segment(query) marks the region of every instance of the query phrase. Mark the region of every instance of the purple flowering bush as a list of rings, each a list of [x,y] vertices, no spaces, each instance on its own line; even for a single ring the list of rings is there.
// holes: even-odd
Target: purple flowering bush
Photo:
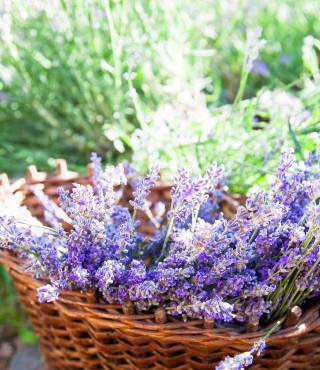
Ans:
[[[223,169],[213,164],[202,177],[193,177],[187,169],[181,169],[173,182],[171,193],[171,206],[166,216],[167,222],[162,226],[156,222],[147,199],[151,189],[159,179],[159,167],[153,166],[147,177],[134,179],[135,188],[130,210],[117,204],[116,188],[127,183],[126,170],[123,165],[103,169],[99,158],[93,154],[94,186],[75,185],[71,191],[60,190],[61,213],[35,189],[39,197],[45,201],[53,228],[42,225],[21,207],[15,214],[6,212],[4,206],[0,212],[0,246],[27,260],[28,269],[34,272],[36,278],[46,276],[49,282],[38,290],[39,302],[51,302],[58,298],[60,289],[71,289],[83,291],[95,289],[106,302],[122,304],[131,301],[139,312],[161,306],[171,315],[180,317],[185,320],[193,318],[212,320],[219,324],[265,324],[282,319],[292,307],[303,304],[319,297],[320,291],[320,212],[319,197],[320,181],[319,158],[313,155],[303,162],[295,162],[293,154],[289,151],[283,154],[269,191],[261,191],[248,198],[245,207],[239,207],[235,218],[228,220],[218,212],[219,205],[211,200],[210,194],[215,194],[223,179]],[[252,363],[253,354],[262,352],[264,346],[263,341],[254,346],[250,351],[233,358],[228,357],[219,369],[240,369]],[[147,239],[137,231],[139,221],[136,216],[137,210],[146,212],[158,229],[153,237]],[[60,225],[60,219],[69,220],[72,227],[67,233]]]

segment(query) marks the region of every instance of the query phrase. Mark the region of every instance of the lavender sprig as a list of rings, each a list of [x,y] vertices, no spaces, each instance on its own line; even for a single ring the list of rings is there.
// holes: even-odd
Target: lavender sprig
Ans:
[[[133,193],[134,199],[129,202],[134,209],[134,215],[133,219],[135,219],[136,211],[141,210],[147,212],[150,210],[148,205],[147,198],[149,195],[151,190],[155,185],[155,184],[160,178],[159,174],[160,168],[156,164],[150,168],[149,173],[146,177],[137,179],[134,184],[134,189]]]
[[[59,296],[59,289],[52,285],[48,284],[46,285],[41,287],[37,289],[38,298],[40,303],[52,302],[56,300]]]
[[[277,328],[279,328],[282,323],[284,319],[283,319],[276,322],[267,333],[264,337],[255,342],[249,351],[241,353],[233,357],[228,356],[216,366],[215,370],[243,370],[247,367],[253,364],[254,356],[259,356],[265,351],[266,347],[266,341]]]
[[[254,29],[247,29],[247,37],[245,51],[244,59],[242,69],[239,88],[235,100],[236,105],[242,100],[249,74],[254,66],[254,62],[258,59],[260,50],[265,44],[265,40],[261,39],[262,33],[262,27],[257,27]]]
[[[184,168],[180,168],[178,175],[175,179],[171,192],[171,197],[172,201],[169,213],[169,217],[166,235],[164,241],[160,258],[160,260],[163,259],[166,253],[167,244],[175,221],[177,221],[181,224],[185,224],[185,223],[191,214],[192,222],[191,228],[193,232],[195,228],[200,208],[208,199],[210,193],[214,193],[218,184],[220,183],[223,177],[223,171],[221,167],[218,167],[216,163],[212,163],[204,177],[193,178],[188,170]]]

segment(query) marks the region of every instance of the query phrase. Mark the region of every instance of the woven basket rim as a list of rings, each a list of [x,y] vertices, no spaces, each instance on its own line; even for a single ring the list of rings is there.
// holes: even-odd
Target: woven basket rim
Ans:
[[[129,315],[123,313],[121,305],[117,304],[89,302],[84,300],[88,296],[93,297],[93,292],[84,292],[68,290],[62,290],[60,296],[54,304],[57,304],[62,311],[67,310],[69,315],[72,310],[72,306],[76,305],[81,306],[89,321],[94,325],[98,325],[103,326],[104,322],[111,320],[116,321],[127,330],[138,333],[144,332],[145,335],[156,336],[160,334],[168,337],[172,340],[183,337],[190,341],[198,341],[201,336],[201,341],[221,340],[227,342],[238,342],[251,344],[266,334],[271,326],[252,332],[244,332],[244,327],[238,326],[224,326],[207,329],[204,326],[204,320],[200,320],[192,319],[185,322],[180,319],[170,317],[167,323],[162,324],[156,323],[154,313],[152,312]],[[285,341],[306,335],[307,333],[320,326],[320,303],[316,303],[312,307],[305,311],[296,325],[288,328],[282,328],[267,339],[268,345],[273,344],[278,344]],[[33,278],[31,272],[26,272],[22,266],[22,260],[14,256],[8,251],[0,251],[0,263],[13,274],[23,276],[27,284],[32,286],[36,289],[44,284],[46,280],[40,280]],[[53,303],[45,303],[49,305]]]

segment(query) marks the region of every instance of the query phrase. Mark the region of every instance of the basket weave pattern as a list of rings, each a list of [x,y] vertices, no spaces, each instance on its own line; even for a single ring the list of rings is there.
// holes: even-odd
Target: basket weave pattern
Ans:
[[[44,304],[38,304],[35,290],[45,282],[33,279],[31,275],[25,271],[22,261],[5,252],[0,252],[0,261],[10,273],[21,301],[32,321],[33,327],[39,338],[40,345],[45,361],[47,370],[65,370],[80,369],[87,370],[114,369],[118,370],[163,369],[187,370],[192,369],[211,369],[227,355],[234,355],[247,350],[258,339],[264,335],[264,331],[246,332],[244,328],[234,327],[209,328],[203,320],[195,320],[184,322],[170,317],[165,325],[157,323],[154,313],[126,315],[121,306],[100,303],[94,292],[81,293],[64,290],[56,302]],[[304,313],[296,325],[279,331],[268,339],[266,352],[254,361],[253,369],[296,370],[300,369],[313,370],[320,370],[320,306],[314,306]],[[25,203],[39,219],[43,219],[43,210],[36,199],[30,193],[29,184],[43,183],[45,192],[55,199],[57,185],[69,186],[74,181],[88,184],[89,178],[81,178],[72,172],[71,176],[60,176],[56,182],[46,178],[28,179],[14,186],[14,191],[22,190],[25,196]],[[168,198],[168,186],[157,187],[152,196],[154,201],[160,198],[164,199]],[[227,197],[223,205],[225,213],[233,214],[236,200]],[[152,231],[147,227],[143,232],[148,233]]]

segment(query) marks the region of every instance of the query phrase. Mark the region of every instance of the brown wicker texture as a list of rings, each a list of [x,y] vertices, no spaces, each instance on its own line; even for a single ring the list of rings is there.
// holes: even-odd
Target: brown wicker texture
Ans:
[[[47,304],[38,304],[35,290],[46,282],[33,279],[25,270],[22,262],[7,253],[0,252],[0,261],[10,273],[21,301],[32,321],[34,329],[39,338],[41,348],[48,370],[79,369],[87,370],[100,369],[179,369],[183,370],[196,369],[211,369],[227,355],[233,355],[248,350],[254,341],[263,336],[267,329],[247,332],[243,327],[215,328],[212,323],[199,320],[184,322],[165,316],[161,311],[145,314],[135,313],[130,305],[125,307],[98,302],[94,293],[84,293],[64,291],[56,302]],[[293,370],[297,369],[320,370],[320,326],[319,305],[315,305],[301,316],[298,322],[272,335],[268,340],[267,350],[262,357],[256,359],[253,369],[266,369]],[[23,185],[22,190],[26,196],[25,203],[30,206],[30,199],[34,199],[28,191],[28,181],[20,181],[12,183],[7,182],[6,187],[16,192]],[[63,178],[54,184],[55,190],[57,184],[68,185],[73,181],[88,183],[88,178],[79,178],[76,174],[71,180]],[[224,206],[231,216],[238,201],[227,196]],[[168,196],[168,186],[161,186],[155,198]],[[44,183],[46,193],[52,186],[51,195],[56,196],[51,182],[42,178],[40,182]],[[37,217],[43,216],[34,200],[33,210],[38,210]],[[5,176],[2,182],[4,187]]]

